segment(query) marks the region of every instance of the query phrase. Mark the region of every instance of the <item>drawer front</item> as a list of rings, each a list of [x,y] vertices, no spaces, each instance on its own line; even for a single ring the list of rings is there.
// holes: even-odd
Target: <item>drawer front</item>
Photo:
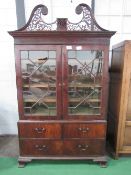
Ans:
[[[93,123],[89,124],[64,124],[64,138],[104,138],[106,134],[106,124],[96,124],[98,123],[94,124],[95,123],[91,124]]]
[[[20,139],[20,155],[23,156],[77,156],[91,156],[104,155],[105,153],[105,141],[104,139],[86,140],[74,139],[76,140],[63,140],[65,141],[57,140],[58,141],[54,140],[55,141],[40,139]]]
[[[131,126],[126,125],[125,130],[124,136],[124,140],[123,145],[126,146],[131,146]]]
[[[104,155],[105,153],[105,140],[103,139],[87,140],[82,140],[78,139],[76,140],[64,141],[63,153],[64,155],[77,156],[77,155],[80,156],[91,156]]]
[[[46,156],[50,155],[48,156],[55,155],[62,155],[62,142],[60,141],[53,141],[41,139],[37,140],[29,139],[20,139],[20,155],[23,156]]]
[[[59,124],[51,124],[35,123],[18,123],[19,134],[20,138],[61,138],[61,125]]]

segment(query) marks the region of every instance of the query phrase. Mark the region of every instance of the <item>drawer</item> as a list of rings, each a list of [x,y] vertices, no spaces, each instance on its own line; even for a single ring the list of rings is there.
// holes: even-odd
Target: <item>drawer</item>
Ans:
[[[126,125],[125,130],[124,136],[124,140],[123,145],[126,146],[131,146],[131,126]]]
[[[106,124],[91,123],[89,124],[64,124],[64,138],[104,138],[106,134]]]
[[[99,139],[91,140],[93,139],[83,140],[78,139],[72,140],[63,140],[65,141],[59,140],[53,140],[35,139],[21,139],[19,140],[20,144],[20,155],[23,156],[77,156],[91,156],[104,155],[105,151],[105,140],[103,139]]]
[[[38,123],[32,122],[34,123],[29,123],[23,122],[25,123],[18,123],[18,127],[19,133],[20,138],[61,138],[61,125],[59,124],[52,124]]]
[[[65,155],[76,156],[80,155],[78,156],[91,156],[104,155],[105,153],[105,140],[103,139],[99,139],[91,140],[91,139],[86,140],[74,139],[76,140],[64,141],[63,154]]]
[[[50,155],[48,156],[55,155],[62,155],[62,144],[64,144],[60,141],[55,141],[40,139],[35,140],[31,139],[20,139],[20,155],[23,156],[46,156]]]

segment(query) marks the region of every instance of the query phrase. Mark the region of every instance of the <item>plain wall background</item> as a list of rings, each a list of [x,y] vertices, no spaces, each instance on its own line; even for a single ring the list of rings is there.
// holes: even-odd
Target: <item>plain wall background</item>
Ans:
[[[15,73],[14,48],[14,43],[13,38],[6,31],[16,30],[17,26],[16,7],[15,0],[5,0],[0,2],[0,61],[1,59],[0,66],[0,134],[17,134],[18,109],[17,102],[16,80]],[[111,41],[111,45],[112,45],[124,40],[131,40],[131,0],[95,0],[95,16],[97,21],[100,26],[106,29],[116,31],[118,32],[112,37]],[[46,16],[44,18],[46,22],[53,22],[58,17],[64,17],[69,18],[70,21],[75,22],[79,21],[81,18],[81,16],[75,14],[75,7],[80,3],[86,3],[91,6],[91,0],[72,0],[73,2],[71,4],[71,0],[24,0],[25,7],[25,11],[26,21],[27,21],[34,7],[39,4],[43,4],[47,6],[50,13]]]

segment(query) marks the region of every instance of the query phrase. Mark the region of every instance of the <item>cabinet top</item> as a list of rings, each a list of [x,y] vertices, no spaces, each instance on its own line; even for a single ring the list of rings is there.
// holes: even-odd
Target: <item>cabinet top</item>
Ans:
[[[78,23],[74,23],[70,22],[67,18],[59,18],[55,21],[51,23],[46,23],[43,18],[43,16],[48,14],[48,9],[45,5],[39,4],[41,5],[38,5],[34,8],[28,21],[25,26],[19,29],[14,31],[10,31],[9,34],[14,37],[21,36],[33,36],[50,35],[48,34],[55,35],[62,35],[60,34],[69,35],[73,35],[71,34],[78,35],[83,35],[81,34],[87,35],[93,37],[93,36],[98,37],[111,37],[114,33],[115,35],[115,31],[110,31],[106,30],[99,26],[95,19],[90,7],[86,4],[79,4],[76,8],[75,12],[79,15],[80,14],[82,14],[82,18]]]

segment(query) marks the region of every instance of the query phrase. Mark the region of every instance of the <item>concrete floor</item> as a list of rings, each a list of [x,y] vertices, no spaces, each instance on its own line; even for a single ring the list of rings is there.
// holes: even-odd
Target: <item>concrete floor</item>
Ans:
[[[0,136],[0,157],[18,157],[19,153],[19,149],[18,138],[17,136]]]

